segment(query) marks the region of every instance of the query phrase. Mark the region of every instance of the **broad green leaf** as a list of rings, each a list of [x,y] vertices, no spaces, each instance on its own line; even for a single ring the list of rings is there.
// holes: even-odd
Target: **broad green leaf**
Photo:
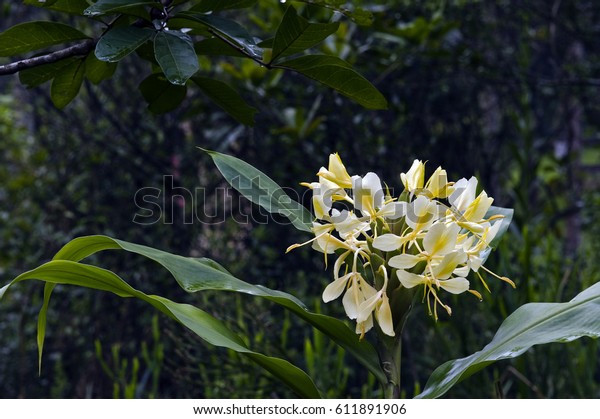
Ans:
[[[506,208],[491,206],[484,218],[487,219],[493,216],[501,217],[499,221],[495,222],[502,222],[499,230],[494,238],[489,244],[493,248],[497,247],[498,244],[503,235],[505,234],[508,229],[513,217],[514,210],[510,208]]]
[[[52,82],[50,93],[52,101],[57,108],[61,109],[68,105],[78,94],[85,74],[85,64],[84,59],[77,59],[59,72]]]
[[[230,185],[252,202],[259,205],[265,209],[270,213],[277,214],[287,217],[297,229],[304,231],[312,232],[312,224],[313,216],[305,207],[288,196],[281,187],[265,174],[247,163],[239,159],[232,156],[212,151],[207,151],[221,173]]]
[[[175,85],[171,83],[161,74],[152,74],[140,83],[139,88],[144,98],[148,104],[148,109],[155,114],[162,114],[170,111],[178,107],[185,98],[187,90],[186,86]]]
[[[70,57],[65,59],[52,63],[42,65],[27,69],[19,72],[19,78],[21,83],[28,88],[36,87],[44,83],[53,79],[64,70],[63,69],[79,59],[75,57]]]
[[[131,13],[137,16],[138,12],[140,6],[155,6],[161,8],[163,7],[158,1],[146,0],[98,0],[97,2],[85,9],[84,14],[88,16],[96,16],[100,15],[120,12],[121,13]]]
[[[132,297],[137,298],[146,302],[189,329],[204,340],[213,345],[230,349],[245,355],[275,376],[295,391],[299,396],[310,398],[319,398],[320,394],[308,375],[287,361],[252,351],[246,346],[242,339],[225,326],[222,322],[200,309],[190,305],[177,303],[160,296],[148,295],[132,287],[113,272],[93,266],[67,260],[53,260],[31,271],[22,274],[0,290],[0,299],[9,287],[23,280],[36,279],[44,281],[48,284],[67,284],[80,286],[113,293],[123,298]]]
[[[89,6],[88,0],[55,0],[43,2],[39,0],[26,0],[23,2],[27,5],[31,5],[45,8],[56,11],[79,15],[83,15],[84,10]]]
[[[213,11],[212,12],[231,9],[241,9],[250,7],[256,4],[258,0],[202,0],[199,4],[195,6],[190,9],[192,11],[204,13]]]
[[[98,85],[102,80],[110,79],[116,70],[117,64],[112,62],[107,62],[98,60],[94,54],[89,54],[85,60],[85,64],[86,70],[85,77],[93,83]]]
[[[579,294],[569,302],[563,303],[531,303],[521,306],[502,323],[491,342],[480,351],[465,358],[449,361],[437,368],[430,377],[425,388],[418,398],[436,398],[441,396],[457,383],[494,362],[503,359],[513,358],[525,353],[531,346],[555,342],[568,342],[585,336],[593,338],[600,338],[600,281]]]
[[[192,80],[210,99],[240,123],[250,126],[254,126],[254,115],[258,110],[248,105],[238,92],[237,92],[227,84],[221,81],[215,79],[203,77],[193,77]]]
[[[263,49],[257,46],[257,40],[253,37],[240,25],[237,22],[216,16],[203,14],[196,12],[187,11],[179,13],[174,16],[175,19],[186,19],[193,22],[199,23],[207,27],[211,33],[226,39],[242,51],[256,58],[262,58]]]
[[[44,21],[37,21],[33,22],[28,22],[16,25],[8,29],[0,34],[0,56],[10,56],[29,52],[41,49],[50,46],[67,42],[89,38],[87,35],[72,27],[64,24]]]
[[[232,291],[262,297],[282,306],[307,322],[329,337],[351,354],[382,383],[388,382],[384,373],[380,368],[376,351],[367,341],[361,341],[354,331],[350,330],[343,321],[329,316],[313,313],[307,310],[303,303],[290,294],[247,283],[233,276],[220,265],[210,259],[187,258],[144,246],[126,242],[105,236],[88,236],[74,239],[63,247],[54,258],[67,259],[77,261],[104,249],[114,249],[118,248],[144,256],[157,262],[167,269],[174,277],[180,286],[188,292],[196,292],[206,290],[213,290]]]
[[[310,23],[305,19],[298,15],[294,7],[289,6],[277,30],[273,44],[273,49],[271,62],[275,62],[279,58],[295,54],[306,50],[318,44],[332,34],[336,32],[339,27],[339,22],[322,24],[320,23]]]
[[[188,79],[200,69],[198,58],[195,52],[191,38],[187,35],[179,31],[163,31],[156,34],[154,42],[155,57],[166,77],[171,83],[184,86]]]
[[[120,60],[134,51],[147,41],[151,39],[155,32],[151,29],[132,26],[120,26],[111,29],[107,32],[99,39],[95,51],[95,55],[100,61],[115,62]]]
[[[326,85],[332,88],[368,109],[387,109],[387,102],[384,96],[367,80],[353,69],[348,63],[337,57],[322,55],[308,55],[278,63],[275,67],[288,69],[297,72]]]

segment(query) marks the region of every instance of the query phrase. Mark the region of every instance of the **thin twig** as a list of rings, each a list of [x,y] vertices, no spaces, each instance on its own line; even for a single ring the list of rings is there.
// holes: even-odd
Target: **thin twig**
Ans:
[[[4,65],[0,65],[0,76],[14,74],[21,71],[45,64],[53,63],[66,58],[78,55],[84,55],[93,50],[96,44],[96,41],[92,39],[87,39],[87,40],[72,46],[53,52],[43,55],[25,59]]]

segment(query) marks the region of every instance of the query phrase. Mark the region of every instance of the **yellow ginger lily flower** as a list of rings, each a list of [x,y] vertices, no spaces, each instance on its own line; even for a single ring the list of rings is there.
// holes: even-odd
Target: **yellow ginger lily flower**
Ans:
[[[450,184],[447,179],[447,172],[440,167],[438,167],[430,177],[425,186],[425,189],[429,192],[430,198],[445,198],[448,196],[448,192]]]
[[[377,323],[384,334],[394,336],[395,330],[388,292],[401,293],[421,285],[431,315],[438,319],[437,306],[441,305],[451,315],[451,308],[442,302],[438,294],[441,289],[454,294],[469,292],[481,298],[477,291],[471,290],[467,275],[473,270],[489,290],[479,271],[483,270],[514,286],[510,279],[496,275],[483,266],[491,250],[490,244],[505,223],[497,221],[501,214],[485,218],[494,200],[484,191],[476,195],[477,181],[475,177],[449,183],[446,171],[439,166],[425,183],[425,164],[420,160],[414,160],[411,168],[400,176],[406,191],[398,198],[392,197],[388,188],[384,191],[380,178],[372,171],[363,176],[350,176],[337,153],[330,155],[328,167],[321,167],[318,173],[318,182],[301,183],[313,190],[313,207],[316,220],[313,224],[314,237],[305,243],[292,245],[288,250],[310,243],[314,249],[324,254],[326,267],[328,254],[337,254],[333,270],[333,281],[323,290],[322,301],[329,302],[343,295],[342,302],[347,316],[356,322],[356,332],[362,336]],[[365,274],[367,269],[372,270],[374,278]],[[383,287],[374,288],[383,281]],[[396,273],[388,278],[388,272]]]
[[[328,169],[321,168],[317,174],[320,177],[322,177],[334,183],[343,188],[352,188],[352,180],[341,160],[338,153],[334,153],[329,156],[329,162]]]
[[[401,173],[400,177],[402,182],[404,186],[410,193],[414,193],[415,191],[423,188],[424,182],[424,173],[425,169],[424,164],[421,160],[417,160],[415,159],[411,167],[407,173]]]

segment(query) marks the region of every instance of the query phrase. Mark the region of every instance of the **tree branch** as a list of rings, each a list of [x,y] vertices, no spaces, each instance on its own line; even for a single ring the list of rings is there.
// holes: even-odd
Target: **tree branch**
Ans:
[[[37,66],[56,62],[62,59],[78,55],[84,55],[95,49],[96,41],[92,39],[89,39],[72,46],[53,52],[43,55],[25,59],[4,65],[0,65],[0,76],[13,74]]]

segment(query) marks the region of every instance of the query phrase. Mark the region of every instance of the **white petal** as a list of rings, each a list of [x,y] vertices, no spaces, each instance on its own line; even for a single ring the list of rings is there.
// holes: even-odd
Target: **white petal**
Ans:
[[[359,305],[361,301],[359,301],[359,291],[355,281],[352,284],[346,292],[342,300],[343,305],[347,315],[351,319],[356,319],[359,313]]]
[[[429,229],[423,240],[423,248],[431,255],[443,255],[451,251],[455,248],[458,234],[460,230],[460,227],[454,223],[447,225],[443,223],[437,223]]]
[[[379,216],[380,215],[389,219],[397,219],[405,215],[407,211],[407,202],[390,202],[385,204],[379,212]]]
[[[421,284],[425,283],[425,278],[421,275],[419,275],[402,270],[396,271],[397,276],[401,283],[405,288],[412,288]]]
[[[388,263],[391,267],[399,269],[409,269],[413,267],[421,260],[419,256],[415,255],[407,254],[400,254],[402,255],[397,255],[391,258]]]
[[[389,300],[386,294],[383,294],[379,308],[376,312],[376,317],[380,327],[385,334],[391,336],[395,336],[392,316],[391,309],[389,304]]]
[[[465,278],[459,277],[455,277],[457,278],[453,278],[443,281],[439,281],[439,285],[445,290],[451,293],[455,294],[459,294],[464,292],[469,289],[469,281]]]
[[[434,266],[433,270],[433,274],[436,279],[446,279],[450,277],[457,267],[458,265],[466,262],[467,256],[465,252],[461,248],[459,250],[446,254],[440,263]]]
[[[362,302],[359,307],[359,313],[356,320],[360,323],[366,321],[369,316],[370,316],[375,309],[383,293],[380,291],[368,299]]]
[[[385,251],[394,251],[400,248],[400,247],[404,242],[403,238],[399,236],[392,234],[387,233],[377,237],[373,241],[373,247],[380,250]]]
[[[325,303],[329,302],[336,299],[342,294],[346,287],[347,282],[351,274],[348,274],[332,282],[327,286],[323,292],[322,298]]]
[[[473,201],[475,198],[476,188],[478,183],[477,179],[473,176],[467,181],[464,177],[455,183],[453,188],[453,192],[448,199],[451,205],[463,213]]]

